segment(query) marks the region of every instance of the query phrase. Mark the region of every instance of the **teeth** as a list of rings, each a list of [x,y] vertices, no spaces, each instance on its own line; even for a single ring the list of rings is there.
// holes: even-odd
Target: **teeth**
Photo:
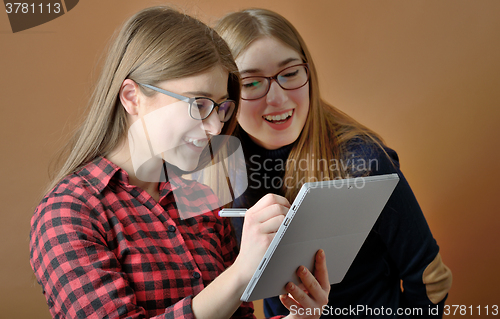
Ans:
[[[293,114],[293,110],[289,110],[291,111],[277,115],[270,115],[264,116],[265,119],[269,121],[280,121],[285,119],[289,117]]]
[[[186,142],[191,143],[197,147],[203,147],[207,145],[208,143],[208,139],[198,139],[190,138],[186,140],[188,141]]]

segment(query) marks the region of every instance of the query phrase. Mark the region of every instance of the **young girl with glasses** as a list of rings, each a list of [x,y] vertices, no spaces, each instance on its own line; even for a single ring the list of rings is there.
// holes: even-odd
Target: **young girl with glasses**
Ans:
[[[110,49],[90,103],[89,113],[80,129],[68,146],[68,156],[33,215],[30,242],[30,261],[38,281],[42,287],[53,318],[206,318],[253,317],[252,303],[242,303],[239,299],[290,205],[284,197],[270,195],[265,197],[249,210],[239,254],[228,220],[218,217],[219,201],[207,186],[180,178],[182,173],[192,171],[204,165],[210,139],[219,134],[230,135],[235,127],[240,94],[240,86],[236,65],[226,44],[212,29],[195,19],[166,7],[154,7],[139,12],[125,23]],[[319,251],[316,256],[314,275],[302,266],[297,271],[307,292],[290,283],[285,287],[292,297],[282,296],[285,307],[320,308],[326,304],[329,288],[324,252]],[[297,319],[315,316],[290,316]]]
[[[292,203],[303,183],[351,177],[397,173],[400,181],[342,282],[331,286],[328,310],[356,309],[359,305],[374,309],[391,308],[390,318],[398,316],[397,308],[412,307],[420,309],[422,317],[431,316],[430,309],[434,312],[437,304],[440,316],[451,282],[451,272],[442,262],[437,245],[411,189],[399,168],[399,160],[395,151],[385,146],[380,136],[321,99],[315,66],[306,45],[297,31],[286,19],[274,12],[261,9],[252,9],[229,14],[218,22],[215,29],[228,42],[242,77],[241,105],[235,134],[241,139],[246,160],[249,185],[245,193],[234,201],[233,207],[249,207],[266,193],[282,194]],[[287,314],[287,309],[281,306],[276,297],[264,301],[266,315]],[[340,312],[347,317],[371,317],[368,311],[351,312]],[[241,231],[242,220],[234,219],[237,236]]]

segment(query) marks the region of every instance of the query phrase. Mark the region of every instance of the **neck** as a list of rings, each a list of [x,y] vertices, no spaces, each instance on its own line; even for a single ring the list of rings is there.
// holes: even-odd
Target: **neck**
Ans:
[[[153,160],[145,162],[137,171],[135,170],[132,162],[132,158],[129,147],[128,139],[124,139],[124,141],[117,146],[106,158],[127,172],[129,179],[129,184],[139,187],[149,193],[157,201],[159,197],[159,187],[160,173],[162,169],[162,160]]]
[[[253,140],[249,134],[242,130],[241,133],[241,137],[244,148],[248,150],[245,154],[258,154],[264,158],[277,159],[281,159],[286,160],[288,157],[292,148],[293,148],[294,143],[280,147],[276,149],[268,149],[258,144]]]

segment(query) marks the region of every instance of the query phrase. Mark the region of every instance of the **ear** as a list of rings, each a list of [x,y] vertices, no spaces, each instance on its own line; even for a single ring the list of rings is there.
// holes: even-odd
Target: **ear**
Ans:
[[[127,112],[131,115],[138,115],[139,98],[138,93],[139,95],[140,90],[137,83],[130,79],[125,79],[122,84],[119,92],[119,96],[121,103]]]

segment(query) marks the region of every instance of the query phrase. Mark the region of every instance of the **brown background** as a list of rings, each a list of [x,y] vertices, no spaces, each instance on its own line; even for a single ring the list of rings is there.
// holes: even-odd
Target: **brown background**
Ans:
[[[500,277],[498,185],[500,96],[500,1],[438,0],[419,1],[383,0],[357,1],[335,0],[216,1],[182,0],[170,2],[209,23],[227,12],[252,6],[272,9],[284,15],[299,29],[308,44],[318,68],[324,98],[381,134],[389,145],[398,151],[404,172],[413,188],[441,249],[443,258],[455,276],[448,303],[475,307],[500,304]],[[57,149],[79,121],[98,70],[99,57],[116,27],[139,9],[165,2],[128,0],[84,0],[68,13],[39,27],[12,34],[6,13],[0,12],[0,137],[1,145],[0,302],[1,316],[7,318],[49,318],[48,308],[29,266],[29,224],[32,213],[48,180],[47,168]]]

